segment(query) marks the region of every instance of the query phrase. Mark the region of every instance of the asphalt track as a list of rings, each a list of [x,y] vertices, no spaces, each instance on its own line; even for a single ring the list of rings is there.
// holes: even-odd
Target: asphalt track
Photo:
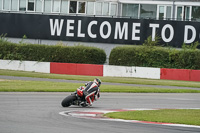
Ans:
[[[164,94],[156,93],[101,93],[101,97],[99,101],[95,102],[92,107],[86,108],[79,107],[73,106],[66,108],[61,107],[60,103],[69,93],[61,92],[63,93],[29,92],[0,92],[0,133],[80,133],[124,133],[184,133],[200,133],[200,128],[169,126],[150,124],[129,123],[112,121],[108,121],[89,119],[78,118],[67,116],[60,115],[59,113],[65,111],[72,111],[95,110],[120,109],[130,109],[153,108],[200,108],[200,94],[196,93],[185,93],[181,94],[175,93],[168,93]],[[9,76],[6,78],[1,76],[0,79],[30,80],[43,80],[36,78],[14,77]],[[80,82],[78,81],[70,81],[54,80],[51,82]],[[173,89],[181,89],[176,87]],[[42,79],[45,80],[50,80],[48,79]],[[127,85],[125,84],[119,84],[122,85]]]
[[[0,133],[80,133],[78,132],[85,133],[184,133],[200,133],[200,128],[173,127],[167,126],[158,125],[150,124],[128,123],[123,122],[107,121],[88,119],[69,117],[60,115],[59,112],[77,110],[77,111],[88,110],[120,109],[127,108],[200,108],[200,94],[162,94],[152,93],[148,94],[144,93],[101,93],[101,98],[99,101],[95,102],[93,106],[89,108],[84,108],[72,106],[68,108],[61,107],[60,103],[64,97],[71,93],[60,93],[24,92],[0,92]]]

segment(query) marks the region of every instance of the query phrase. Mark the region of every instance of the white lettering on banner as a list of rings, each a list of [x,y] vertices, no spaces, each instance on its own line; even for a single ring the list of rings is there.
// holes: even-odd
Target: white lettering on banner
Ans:
[[[122,38],[124,35],[124,39],[127,40],[128,38],[128,23],[126,22],[123,23],[123,27],[121,29],[121,23],[120,22],[116,22],[115,28],[115,32],[114,39],[118,39],[118,35],[119,35],[119,39],[123,39]]]
[[[173,39],[174,35],[174,31],[173,27],[169,24],[168,24],[164,25],[164,27],[162,29],[162,31],[161,36],[164,42],[169,42]],[[165,33],[166,29],[169,29],[170,30],[170,34],[169,38],[166,38]]]
[[[132,23],[132,24],[128,22],[117,22],[101,21],[93,20],[89,22],[88,21],[68,19],[49,19],[50,28],[51,36],[60,36],[64,34],[67,36],[65,37],[72,37],[85,38],[87,34],[88,38],[89,37],[88,39],[97,39],[95,38],[100,37],[104,39],[108,39],[112,40],[113,39],[117,40],[117,39],[133,41],[140,41],[142,36],[148,34],[149,34],[150,29],[151,31],[152,41],[155,41],[156,34],[158,31],[158,35],[162,38],[163,42],[169,43],[178,40],[179,42],[192,43],[196,40],[198,35],[199,40],[200,36],[199,30],[195,29],[195,27],[191,25],[181,25],[180,30],[180,31],[178,31],[177,27],[172,27],[176,25],[172,24],[167,24],[163,25],[163,23],[159,24],[155,23],[149,23],[148,27],[143,28],[141,32],[141,25],[144,24],[139,22],[137,23]],[[64,33],[63,32],[64,22],[66,25],[66,32]],[[178,32],[178,35],[183,35],[181,36],[176,36]],[[181,30],[180,34],[179,33]]]
[[[155,41],[156,29],[157,28],[159,28],[159,24],[149,24],[149,27],[153,28],[152,29],[152,41]]]
[[[81,24],[82,24],[81,20],[78,20],[78,37],[85,37],[85,34],[83,33],[81,33]]]
[[[59,23],[59,19],[55,19],[55,21],[53,24],[53,19],[48,20],[50,21],[50,24],[51,36],[55,36],[55,32],[57,32],[57,36],[60,36],[61,34],[62,29],[63,25],[64,19],[61,19],[60,24]]]
[[[88,30],[86,31],[88,31],[88,35],[92,38],[97,38],[97,35],[92,33],[91,31],[92,27],[94,24],[97,25],[97,21],[91,21],[88,26]]]
[[[74,30],[74,26],[72,26],[70,25],[74,23],[74,20],[67,20],[67,27],[66,32],[66,36],[73,37],[74,37],[74,33],[70,33],[71,30]]]
[[[140,33],[140,30],[136,29],[136,28],[141,26],[141,24],[139,23],[133,23],[132,30],[132,40],[140,40],[140,37],[136,37],[136,33]]]
[[[196,36],[196,31],[194,27],[190,25],[185,25],[184,38],[184,42],[187,43],[191,43],[195,40]],[[192,32],[192,36],[189,40],[188,37],[188,33],[190,29]]]
[[[103,39],[106,39],[110,36],[111,32],[111,26],[109,22],[108,21],[104,21],[100,26],[100,34]],[[105,25],[106,25],[108,29],[107,34],[104,34],[103,31]]]

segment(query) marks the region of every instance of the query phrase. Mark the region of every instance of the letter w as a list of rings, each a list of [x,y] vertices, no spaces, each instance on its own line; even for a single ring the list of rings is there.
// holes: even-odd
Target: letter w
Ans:
[[[62,30],[64,19],[61,19],[60,23],[59,25],[59,20],[57,19],[55,19],[54,25],[53,23],[53,19],[50,19],[50,26],[51,32],[51,36],[55,36],[55,32],[57,32],[57,36],[60,36]]]

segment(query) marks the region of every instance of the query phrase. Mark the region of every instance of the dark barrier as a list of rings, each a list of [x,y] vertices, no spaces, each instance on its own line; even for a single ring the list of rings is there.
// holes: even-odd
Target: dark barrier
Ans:
[[[90,17],[80,16],[69,16],[49,15],[27,14],[0,13],[0,34],[4,34],[7,33],[7,37],[13,37],[22,38],[25,34],[28,38],[37,39],[48,39],[52,40],[75,41],[90,42],[105,43],[128,44],[142,44],[146,40],[148,36],[152,35],[152,41],[156,35],[160,36],[163,44],[165,44],[176,47],[181,47],[184,42],[188,43],[192,43],[198,41],[200,42],[200,22],[178,21],[156,20],[121,18]]]

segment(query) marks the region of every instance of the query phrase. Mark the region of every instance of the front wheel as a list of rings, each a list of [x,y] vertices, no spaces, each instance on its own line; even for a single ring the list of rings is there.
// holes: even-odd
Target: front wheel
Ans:
[[[76,101],[76,96],[74,95],[70,95],[68,96],[62,101],[61,105],[64,107],[69,107],[72,103],[75,99]]]

